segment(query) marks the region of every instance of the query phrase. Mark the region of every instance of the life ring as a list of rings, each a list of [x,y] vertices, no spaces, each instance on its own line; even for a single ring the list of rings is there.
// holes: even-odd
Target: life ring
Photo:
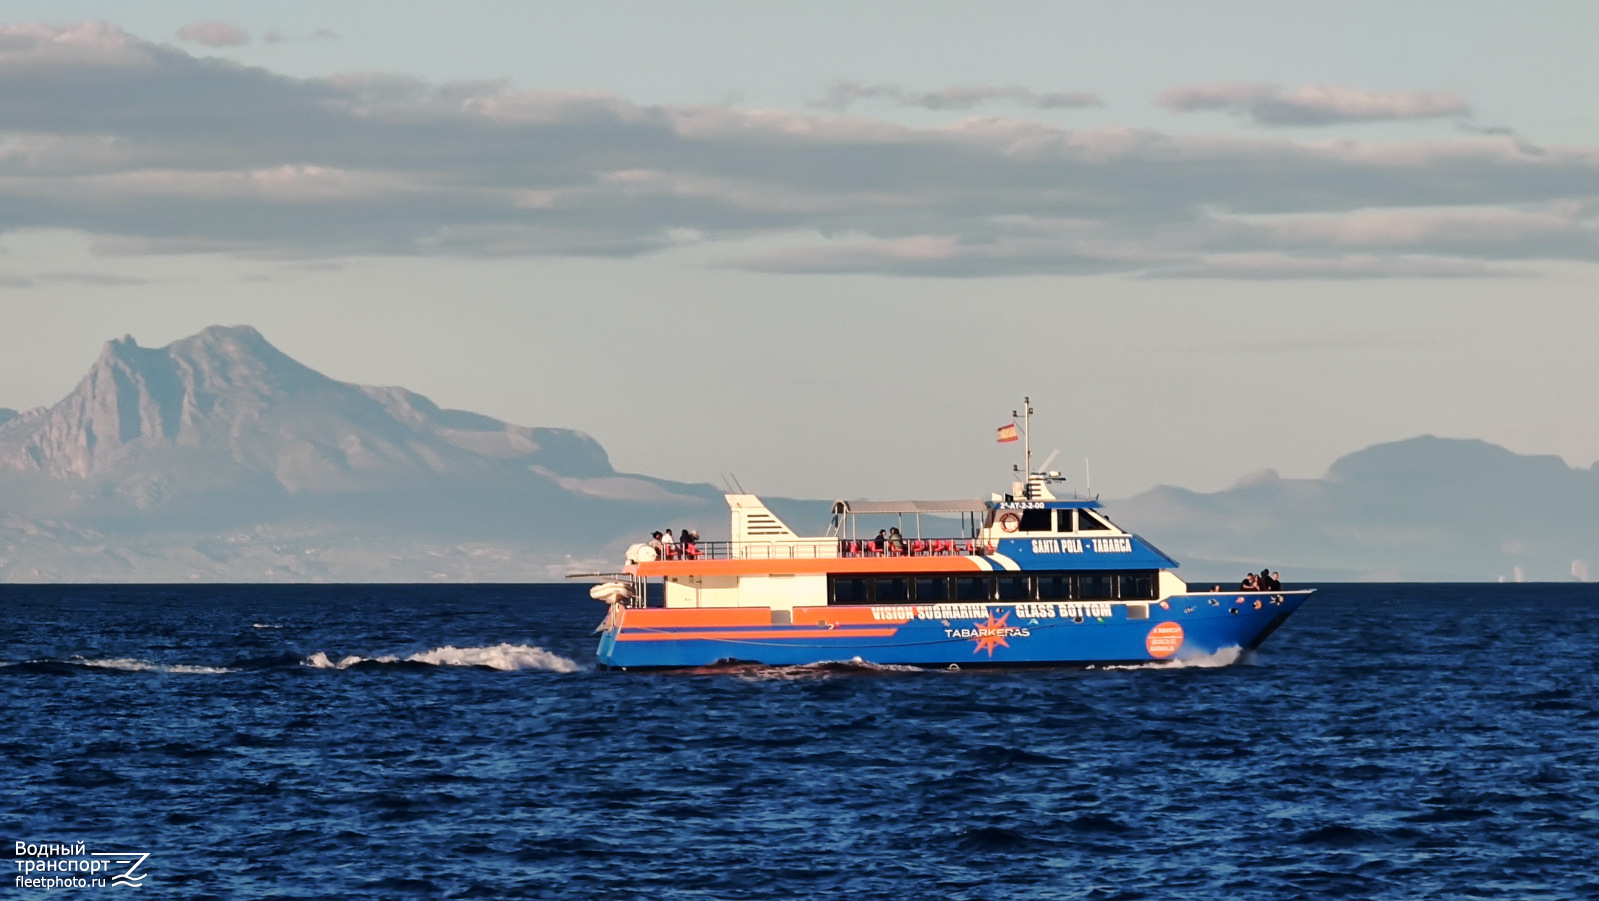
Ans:
[[[1014,513],[1007,513],[1000,516],[999,523],[1002,530],[1007,533],[1013,533],[1018,530],[1020,519],[1018,515]]]

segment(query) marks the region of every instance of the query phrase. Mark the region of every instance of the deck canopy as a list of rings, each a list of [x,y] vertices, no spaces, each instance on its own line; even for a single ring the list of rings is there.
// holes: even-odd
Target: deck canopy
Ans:
[[[960,499],[956,500],[912,500],[875,502],[838,500],[833,504],[832,511],[833,516],[852,514],[945,514],[978,513],[988,510],[988,502],[977,499]]]

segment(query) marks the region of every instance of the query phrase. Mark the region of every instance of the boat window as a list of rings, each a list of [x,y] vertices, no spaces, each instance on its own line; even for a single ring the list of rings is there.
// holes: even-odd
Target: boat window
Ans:
[[[988,576],[962,576],[953,578],[957,601],[984,601],[989,599],[988,582]]]
[[[901,577],[899,578],[878,578],[874,580],[875,588],[875,600],[879,603],[901,603],[909,601],[909,579]]]
[[[840,604],[868,603],[871,601],[870,590],[871,580],[863,578],[835,578],[833,582],[833,602]]]
[[[1120,576],[1120,588],[1119,597],[1126,599],[1153,599],[1156,595],[1154,589],[1154,579],[1151,573],[1141,572],[1139,573],[1125,573]]]
[[[1038,575],[1038,597],[1042,600],[1064,600],[1072,598],[1071,583],[1071,576],[1063,574]]]
[[[1107,530],[1111,528],[1105,521],[1095,514],[1087,510],[1078,510],[1078,531]]]
[[[936,578],[920,577],[915,580],[916,590],[916,600],[920,602],[942,602],[948,600],[949,588],[948,579],[941,577]]]
[[[1020,522],[1020,532],[1052,532],[1052,511],[1045,509],[1022,510]]]
[[[1073,518],[1073,509],[1062,509],[1057,511],[1058,516],[1057,525],[1057,532],[1070,533],[1076,531]]]
[[[1148,604],[1130,604],[1126,606],[1126,618],[1129,620],[1148,620],[1151,612]]]
[[[1022,576],[1002,575],[997,578],[997,599],[1007,601],[1023,601],[1032,599],[1031,580],[1029,576]]]
[[[1113,597],[1114,575],[1084,574],[1079,577],[1080,595],[1081,599],[1108,599]]]

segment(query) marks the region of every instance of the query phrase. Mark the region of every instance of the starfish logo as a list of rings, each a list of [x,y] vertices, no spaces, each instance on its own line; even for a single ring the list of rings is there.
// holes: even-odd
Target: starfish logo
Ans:
[[[1009,647],[1006,637],[1006,625],[1009,615],[1008,611],[996,620],[991,613],[986,622],[976,627],[978,634],[973,654],[987,649],[988,655],[992,659],[996,645]]]

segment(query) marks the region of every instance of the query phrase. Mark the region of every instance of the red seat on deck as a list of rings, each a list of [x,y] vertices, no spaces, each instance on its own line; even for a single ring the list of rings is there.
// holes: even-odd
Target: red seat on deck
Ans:
[[[922,539],[915,539],[910,544],[910,555],[922,555],[926,553],[927,549],[927,542]]]

